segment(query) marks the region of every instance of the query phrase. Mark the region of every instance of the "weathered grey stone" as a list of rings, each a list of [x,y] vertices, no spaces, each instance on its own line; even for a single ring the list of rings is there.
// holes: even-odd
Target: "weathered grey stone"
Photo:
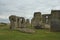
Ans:
[[[26,19],[26,23],[30,23],[29,19]]]
[[[60,10],[51,10],[51,19],[52,17],[60,20]]]
[[[26,20],[26,22],[24,17],[19,17],[14,15],[10,15],[12,16],[9,16],[10,24],[10,29],[13,30],[16,28],[18,30],[22,32],[30,33],[34,33],[35,31],[32,29],[26,28],[26,26],[24,26],[29,24],[29,19]]]
[[[42,22],[46,24],[50,24],[51,14],[43,14],[42,17]]]
[[[60,31],[60,10],[52,10],[51,13],[51,26],[50,31],[56,32]]]
[[[35,30],[27,28],[21,28],[23,29],[19,28],[21,29],[17,29],[18,31],[26,33],[35,33]]]
[[[11,15],[10,17],[9,15],[10,25],[10,29],[12,29],[12,31],[15,27],[16,17],[15,15]]]
[[[32,26],[36,28],[37,29],[38,27],[38,29],[42,28],[41,25],[42,22],[41,17],[41,13],[40,12],[36,12],[35,11],[34,16],[31,21]]]
[[[21,28],[24,28],[25,26],[25,18],[23,17],[19,17],[19,23],[18,21],[19,26],[17,27]]]
[[[51,21],[51,26],[50,31],[56,32],[60,32],[60,20],[55,19]]]
[[[30,23],[29,19],[26,19],[25,25],[27,26],[25,27],[30,27]]]
[[[9,16],[10,24],[10,29],[19,28],[24,28],[25,26],[25,21],[24,17],[19,17],[14,15],[10,15],[12,16]]]

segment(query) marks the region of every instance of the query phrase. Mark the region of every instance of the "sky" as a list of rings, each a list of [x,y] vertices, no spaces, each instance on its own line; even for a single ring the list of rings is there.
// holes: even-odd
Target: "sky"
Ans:
[[[34,12],[41,12],[43,14],[50,14],[51,10],[60,10],[60,0],[0,0],[0,22],[8,22],[9,21],[8,18],[10,15],[14,15],[18,16],[22,17],[20,16],[30,19],[33,17]]]

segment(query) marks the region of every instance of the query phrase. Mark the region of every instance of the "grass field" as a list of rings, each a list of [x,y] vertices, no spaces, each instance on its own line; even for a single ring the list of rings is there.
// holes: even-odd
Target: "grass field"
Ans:
[[[43,30],[39,29],[41,30],[36,30],[36,33],[32,34],[24,33],[14,30],[14,31],[9,30],[9,27],[7,26],[0,26],[0,40],[60,40],[60,32],[50,32],[46,30]]]

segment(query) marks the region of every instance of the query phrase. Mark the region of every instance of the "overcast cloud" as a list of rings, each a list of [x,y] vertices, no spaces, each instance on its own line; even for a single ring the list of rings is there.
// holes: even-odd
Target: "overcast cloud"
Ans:
[[[50,14],[50,11],[53,9],[59,10],[60,8],[60,0],[0,0],[0,18],[7,19],[9,19],[7,18],[11,15],[23,16],[23,17],[31,19],[33,16],[34,12],[38,11],[41,12],[42,12],[43,15],[44,13],[47,14],[47,13]]]

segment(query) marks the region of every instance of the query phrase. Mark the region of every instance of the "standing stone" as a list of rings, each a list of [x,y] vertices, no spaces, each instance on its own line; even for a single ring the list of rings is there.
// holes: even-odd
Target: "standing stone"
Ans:
[[[50,29],[50,26],[51,14],[43,14],[42,17],[43,28],[46,29]]]
[[[25,26],[25,18],[24,17],[20,17],[19,20],[19,22],[18,23],[20,28],[24,28]]]
[[[60,30],[60,20],[55,19],[51,21],[51,26],[50,31],[55,32],[59,32]]]
[[[42,22],[41,19],[41,13],[40,12],[36,12],[35,11],[34,16],[31,21],[32,26],[33,26],[37,29],[38,29],[42,28],[41,23]]]
[[[26,23],[30,24],[28,23],[30,23],[29,19],[26,19]]]
[[[42,22],[46,24],[50,24],[50,18],[51,14],[43,14],[42,17]]]
[[[57,32],[59,31],[60,33],[60,10],[52,10],[51,13],[51,26],[50,31]]]
[[[34,33],[35,31],[29,28],[26,28],[25,24],[26,22],[28,26],[29,20],[28,18],[25,22],[25,18],[23,17],[19,17],[14,15],[10,15],[12,16],[9,16],[10,24],[10,29],[13,30],[16,28],[16,30],[23,32],[30,33]]]
[[[15,15],[11,15],[10,17],[9,15],[10,25],[10,29],[12,29],[12,30],[16,27],[15,24],[16,20],[16,16]]]
[[[28,26],[29,28],[30,24],[29,18],[28,20],[27,18],[25,24],[27,28]]]
[[[18,25],[22,25],[18,22],[20,22],[20,17],[17,17],[17,25],[18,29],[20,26]]]

